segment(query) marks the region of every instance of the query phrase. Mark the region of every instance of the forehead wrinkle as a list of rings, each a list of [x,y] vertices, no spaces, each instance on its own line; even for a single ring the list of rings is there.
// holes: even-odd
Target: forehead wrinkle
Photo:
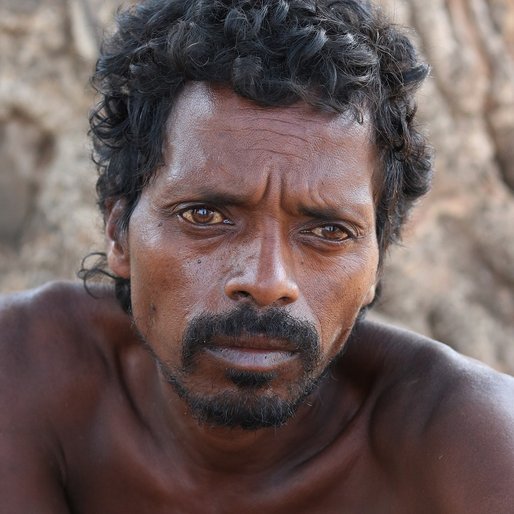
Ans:
[[[246,132],[257,133],[261,132],[281,136],[290,139],[297,139],[305,143],[312,144],[312,139],[304,138],[299,135],[295,134],[286,134],[281,131],[272,129],[268,127],[264,127],[248,126],[250,127],[238,128],[228,127],[221,130],[217,129],[211,129],[207,127],[200,128],[204,132],[209,132],[213,131],[218,133],[222,132],[233,133],[238,134]]]
[[[363,207],[368,208],[371,204],[374,208],[374,200],[370,187],[363,185],[358,186],[349,187],[340,187],[343,196],[340,198],[341,202],[337,202],[337,197],[334,199],[334,194],[324,193],[321,189],[316,190],[318,202],[323,205],[330,206],[337,203],[338,208],[342,208],[340,204],[344,204],[344,206],[356,207],[357,208]],[[351,202],[346,201],[351,198]]]
[[[247,100],[242,99],[244,103],[239,103],[235,106],[229,106],[229,110],[232,110],[231,120],[235,122],[240,122],[252,129],[257,129],[259,124],[263,123],[297,127],[305,132],[310,132],[305,125],[313,122],[323,130],[331,126],[334,121],[342,117],[342,115],[329,113],[317,110],[305,103],[299,102],[290,106],[278,107],[264,107],[254,104]],[[221,103],[216,106],[215,111],[219,112],[225,110]],[[210,118],[216,118],[216,112],[212,112]]]
[[[161,183],[163,187],[157,188],[157,195],[174,201],[187,199],[192,200],[206,198],[224,197],[232,204],[240,204],[250,202],[256,195],[260,196],[262,192],[267,189],[271,173],[270,164],[259,158],[259,174],[262,179],[257,184],[251,179],[256,175],[251,173],[245,168],[231,166],[227,167],[220,159],[206,159],[204,154],[200,159],[189,160],[183,168],[180,161],[174,163],[170,166],[164,166],[161,170]],[[233,177],[225,185],[219,181],[220,172],[223,175],[229,174]],[[253,157],[248,161],[248,168],[252,168],[252,162],[257,158]]]
[[[306,191],[308,191],[309,196],[314,204],[328,207],[341,208],[341,205],[351,204],[357,206],[368,206],[373,203],[373,198],[368,184],[357,185],[347,182],[341,183],[334,194],[334,188],[330,187],[323,188],[319,187],[310,187],[308,178],[304,183]]]
[[[305,162],[309,162],[309,160],[295,153],[290,153],[283,151],[277,150],[273,150],[269,148],[252,147],[252,148],[248,150],[257,151],[262,151],[267,153],[268,154],[277,155],[282,157],[286,156],[287,157],[291,157],[297,160],[301,160]]]
[[[309,170],[316,176],[318,171],[335,166],[347,177],[339,184],[332,184],[337,189],[352,189],[352,168],[357,175],[366,170],[358,168],[368,167],[358,159],[359,151],[354,151],[357,145],[361,146],[365,136],[371,144],[371,127],[366,116],[364,123],[358,123],[348,114],[323,113],[302,103],[284,107],[260,107],[243,98],[223,96],[211,93],[202,108],[196,110],[198,93],[206,94],[201,87],[198,92],[182,97],[182,105],[174,111],[175,117],[169,119],[166,150],[170,151],[165,159],[168,163],[166,175],[171,179],[181,177],[180,165],[184,165],[196,176],[195,181],[216,185],[216,174],[220,172],[232,174],[238,187],[248,183],[243,177],[250,169],[249,180],[253,174],[251,170],[259,170],[259,174],[268,175],[271,170],[289,167],[294,172],[294,161],[299,164],[299,173],[309,175]],[[217,145],[214,135],[208,135],[212,147],[206,147],[202,142],[202,134],[218,133],[220,137]],[[224,151],[233,155],[232,161],[234,169],[224,169]],[[175,162],[175,143],[181,140],[181,162]],[[307,175],[306,186],[313,187]],[[341,143],[341,136],[346,136],[346,143]],[[283,163],[274,156],[284,157]],[[268,154],[269,159],[263,159],[263,154]],[[303,162],[309,163],[308,167],[304,168]],[[355,196],[363,197],[363,191]],[[222,141],[224,132],[226,140]],[[339,197],[344,201],[344,195]]]
[[[337,113],[328,113],[318,110],[307,104],[300,102],[291,106],[283,107],[263,107],[248,105],[238,106],[237,110],[245,114],[236,114],[230,119],[240,120],[244,123],[249,123],[248,127],[238,129],[241,130],[257,130],[261,129],[275,131],[269,127],[258,127],[259,122],[263,122],[296,127],[311,137],[328,137],[332,140],[337,132],[352,130],[365,133],[372,143],[372,126],[369,113],[366,111],[362,122],[358,122],[349,112]],[[314,129],[308,125],[314,121]],[[254,114],[247,115],[245,110]],[[212,113],[212,117],[217,116]]]
[[[247,123],[255,128],[256,122],[263,122],[269,124],[275,124],[279,125],[292,126],[306,131],[306,122],[314,122],[319,125],[325,127],[329,125],[330,121],[329,119],[321,121],[319,117],[313,116],[300,115],[300,113],[286,111],[282,113],[282,116],[273,116],[274,112],[270,111],[270,112],[259,113],[257,115],[236,115],[233,119],[240,121],[246,124]]]
[[[342,134],[350,134],[354,137],[364,136],[372,151],[374,150],[373,133],[373,128],[366,117],[363,123],[358,123],[346,114],[332,115],[317,112],[315,117],[304,116],[294,120],[290,120],[280,117],[265,116],[258,119],[251,117],[242,117],[243,122],[248,122],[248,126],[236,128],[232,125],[225,127],[221,130],[231,134],[261,133],[269,133],[270,135],[283,137],[293,143],[296,139],[302,146],[308,145],[314,152],[318,151],[320,144],[329,145],[334,149],[346,150],[342,156],[339,151],[334,154],[338,160],[344,161],[351,157],[351,148],[347,145],[342,146],[339,139]],[[268,121],[287,126],[292,126],[300,130],[295,133],[281,131],[279,126],[274,127],[261,124]],[[309,126],[308,121],[315,121],[315,126]],[[273,137],[272,141],[277,140]]]
[[[305,118],[307,116],[314,118],[321,116],[330,117],[337,116],[338,114],[322,111],[305,102],[300,100],[288,105],[278,105],[274,106],[266,105],[261,105],[253,101],[236,94],[232,95],[233,92],[229,91],[230,96],[236,98],[237,102],[235,105],[235,109],[242,112],[249,111],[266,114],[274,114],[276,115],[284,113],[293,113],[297,114],[299,118]]]
[[[373,202],[367,194],[367,201],[362,197],[359,201],[353,197],[336,199],[333,195],[325,198],[323,196],[313,194],[313,191],[309,191],[309,195],[306,199],[296,202],[294,195],[286,194],[282,191],[280,204],[282,209],[294,216],[300,215],[326,221],[336,221],[351,216],[360,226],[368,228],[373,228],[375,221],[375,211]]]
[[[365,218],[371,213],[370,223],[374,223],[375,215],[375,201],[373,193],[373,184],[369,182],[359,184],[359,180],[352,180],[353,175],[348,175],[344,181],[342,177],[334,178],[335,182],[328,177],[315,188],[311,182],[311,174],[303,174],[300,185],[298,183],[293,191],[287,184],[289,175],[283,175],[282,180],[281,204],[286,211],[303,214],[310,212],[314,213],[318,211],[323,214],[319,218],[328,217],[338,218],[346,213],[353,214]],[[307,194],[306,200],[297,202],[296,192],[300,190]]]

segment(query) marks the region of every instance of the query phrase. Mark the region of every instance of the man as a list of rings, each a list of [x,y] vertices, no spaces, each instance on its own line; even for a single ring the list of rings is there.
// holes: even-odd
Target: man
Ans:
[[[497,373],[419,335],[364,320],[364,313],[374,300],[385,250],[397,239],[412,203],[429,188],[430,166],[429,152],[415,126],[413,94],[427,73],[408,39],[367,3],[350,0],[231,1],[173,0],[145,3],[120,14],[117,30],[103,50],[94,80],[102,98],[91,119],[99,171],[97,191],[106,223],[107,261],[82,272],[88,290],[62,282],[2,299],[0,361],[0,512],[10,513],[192,513],[505,514],[514,512],[514,379]],[[114,288],[90,281],[99,272],[114,278]]]

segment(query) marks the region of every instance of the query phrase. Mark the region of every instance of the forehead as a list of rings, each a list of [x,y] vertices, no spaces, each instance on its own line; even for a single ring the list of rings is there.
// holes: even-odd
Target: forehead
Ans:
[[[369,192],[375,162],[375,150],[371,140],[370,123],[365,119],[363,123],[358,123],[348,114],[324,113],[302,102],[286,107],[262,107],[239,96],[229,89],[210,85],[202,82],[188,83],[176,102],[167,124],[164,151],[165,163],[164,170],[165,180],[173,183],[173,188],[188,187],[196,183],[206,187],[220,187],[220,181],[235,182],[242,193],[247,185],[255,184],[255,176],[281,175],[282,183],[294,181],[295,187],[302,182],[307,188],[321,181],[329,188],[355,189],[362,186]]]
[[[371,127],[367,115],[362,123],[358,123],[350,113],[339,114],[324,112],[302,102],[283,107],[260,106],[255,103],[240,96],[228,88],[208,84],[204,82],[188,82],[176,101],[168,122],[168,134],[179,135],[175,129],[191,128],[208,130],[211,126],[216,129],[229,129],[244,128],[248,130],[277,130],[277,134],[291,130],[291,135],[296,130],[299,137],[302,133],[316,142],[320,138],[339,146],[341,136],[357,136],[371,144]]]

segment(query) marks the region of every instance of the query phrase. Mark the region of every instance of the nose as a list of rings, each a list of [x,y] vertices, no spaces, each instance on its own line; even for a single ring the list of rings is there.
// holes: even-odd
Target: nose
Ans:
[[[281,241],[279,236],[275,237],[268,234],[253,240],[250,246],[246,246],[241,266],[242,272],[236,273],[228,279],[225,285],[225,294],[234,301],[249,300],[260,307],[289,305],[299,298],[299,288],[293,273],[291,250],[287,242]]]

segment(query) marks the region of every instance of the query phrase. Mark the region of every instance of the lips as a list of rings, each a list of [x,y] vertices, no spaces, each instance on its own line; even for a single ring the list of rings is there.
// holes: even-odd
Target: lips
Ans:
[[[212,339],[212,343],[211,347],[214,349],[219,348],[236,348],[250,350],[277,351],[282,352],[294,352],[298,349],[289,341],[284,339],[270,337],[265,335],[251,335],[243,333],[236,337],[232,336],[226,337],[214,336]]]
[[[293,359],[298,355],[290,342],[283,340],[257,336],[243,336],[236,338],[224,338],[222,339],[214,338],[213,344],[206,350],[210,355],[232,366],[255,370],[268,370]]]

